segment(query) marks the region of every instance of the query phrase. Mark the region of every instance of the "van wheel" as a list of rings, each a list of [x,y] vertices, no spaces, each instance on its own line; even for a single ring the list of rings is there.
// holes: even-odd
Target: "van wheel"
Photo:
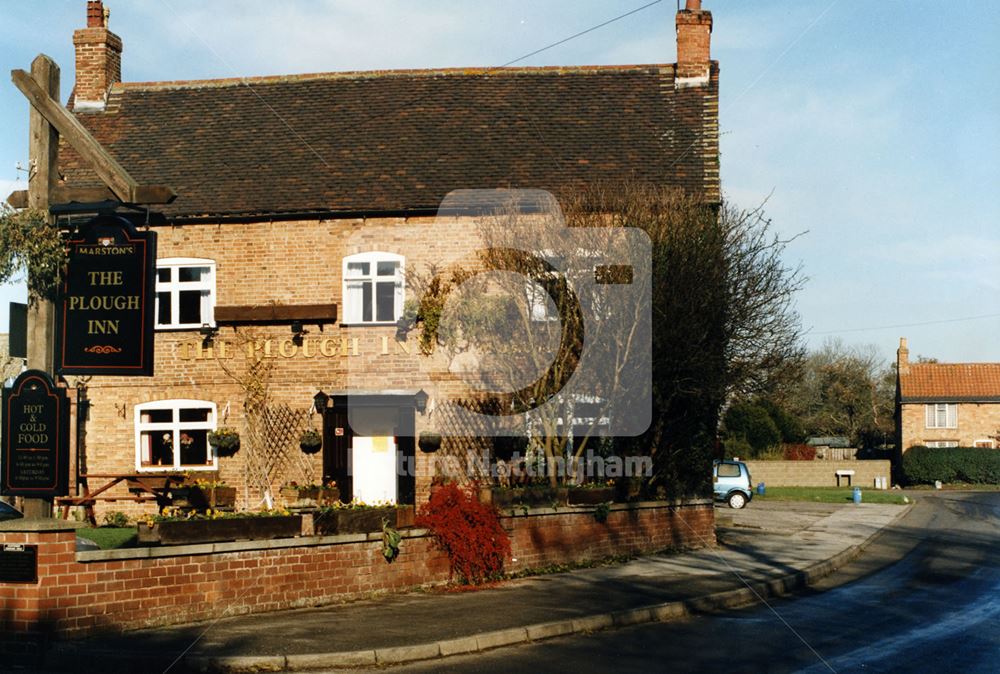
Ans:
[[[745,495],[740,492],[732,492],[727,499],[730,508],[737,509],[742,509],[746,504],[747,500]]]

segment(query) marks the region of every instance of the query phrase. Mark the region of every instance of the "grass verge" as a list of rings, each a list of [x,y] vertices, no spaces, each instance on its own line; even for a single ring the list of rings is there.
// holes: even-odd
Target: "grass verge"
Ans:
[[[128,547],[135,542],[137,534],[137,527],[126,527],[122,528],[112,527],[100,527],[96,528],[86,528],[77,530],[77,536],[83,538],[90,540],[97,544],[102,549],[110,549]]]
[[[853,502],[853,487],[767,487],[764,495],[754,494],[754,500],[777,501],[802,501],[826,503],[848,503]],[[862,489],[862,502],[867,503],[903,505],[908,502],[906,495],[898,490],[884,490]]]

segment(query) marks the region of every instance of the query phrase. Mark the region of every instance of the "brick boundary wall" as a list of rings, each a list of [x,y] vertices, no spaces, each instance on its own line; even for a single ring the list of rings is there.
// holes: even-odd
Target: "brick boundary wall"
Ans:
[[[34,584],[0,584],[0,634],[9,636],[28,633],[75,636],[101,631],[118,631],[211,619],[219,617],[319,605],[449,581],[449,563],[424,530],[405,530],[399,558],[389,565],[381,555],[381,534],[335,536],[82,552],[75,552],[75,531],[50,521],[49,530],[15,530],[31,526],[26,522],[0,525],[0,543],[37,544],[39,581]],[[510,572],[555,563],[581,562],[615,555],[645,553],[668,549],[715,545],[713,504],[709,499],[674,503],[652,502],[613,506],[605,524],[595,521],[593,508],[564,507],[529,510],[527,514],[506,512],[501,521],[511,534],[514,560],[506,567]]]
[[[851,470],[856,471],[851,480],[852,486],[858,486],[864,489],[873,489],[876,476],[891,479],[891,462],[887,460],[809,461],[758,460],[746,461],[754,486],[761,482],[768,486],[832,487],[837,485],[836,470]],[[847,480],[842,477],[841,486],[847,486]]]

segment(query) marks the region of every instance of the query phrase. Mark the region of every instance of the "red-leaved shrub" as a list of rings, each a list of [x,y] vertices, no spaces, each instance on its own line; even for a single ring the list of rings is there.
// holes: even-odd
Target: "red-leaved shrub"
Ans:
[[[815,460],[816,456],[816,448],[812,446],[804,444],[786,444],[783,446],[784,460]]]
[[[503,573],[504,561],[511,556],[510,539],[500,523],[499,514],[495,507],[483,503],[454,484],[447,484],[434,489],[428,503],[421,507],[415,524],[430,531],[438,547],[448,554],[452,573],[465,583],[478,584],[498,577]]]

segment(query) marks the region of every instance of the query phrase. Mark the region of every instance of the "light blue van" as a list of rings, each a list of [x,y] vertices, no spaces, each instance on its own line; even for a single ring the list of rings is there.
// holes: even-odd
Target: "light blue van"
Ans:
[[[751,477],[747,465],[741,461],[729,460],[714,460],[713,465],[713,481],[714,499],[722,501],[726,501],[731,508],[740,509],[752,500],[753,493]]]

